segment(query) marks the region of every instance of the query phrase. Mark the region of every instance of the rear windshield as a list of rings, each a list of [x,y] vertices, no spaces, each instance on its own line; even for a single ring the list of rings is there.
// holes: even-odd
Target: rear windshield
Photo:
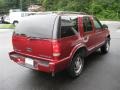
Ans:
[[[18,34],[23,34],[29,37],[33,37],[46,38],[52,38],[52,34],[54,26],[55,20],[57,16],[58,15],[54,15],[53,14],[49,15],[40,15],[30,16],[26,18],[16,26],[15,33]]]

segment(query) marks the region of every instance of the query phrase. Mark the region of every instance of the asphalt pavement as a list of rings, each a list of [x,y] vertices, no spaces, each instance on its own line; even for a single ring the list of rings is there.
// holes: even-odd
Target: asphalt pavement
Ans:
[[[57,73],[55,77],[51,77],[51,75],[49,74],[31,70],[32,69],[25,68],[18,65],[10,60],[9,57],[8,52],[12,51],[12,44],[11,39],[13,30],[5,30],[5,31],[0,29],[0,90],[120,90],[120,22],[103,22],[101,23],[105,23],[108,25],[111,32],[111,44],[110,51],[108,54],[102,55],[98,52],[96,52],[92,54],[85,59],[85,65],[84,69],[82,73],[79,77],[75,79],[71,79],[67,74],[65,71]]]

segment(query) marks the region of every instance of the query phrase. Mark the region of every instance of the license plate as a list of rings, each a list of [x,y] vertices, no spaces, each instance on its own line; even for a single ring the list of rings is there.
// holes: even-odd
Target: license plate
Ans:
[[[33,59],[27,58],[25,59],[25,63],[33,66]]]

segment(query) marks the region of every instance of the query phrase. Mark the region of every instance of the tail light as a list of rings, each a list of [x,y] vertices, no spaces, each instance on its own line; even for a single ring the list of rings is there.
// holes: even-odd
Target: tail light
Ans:
[[[59,57],[60,55],[60,43],[59,45],[58,41],[55,40],[52,42],[53,46],[53,57]]]

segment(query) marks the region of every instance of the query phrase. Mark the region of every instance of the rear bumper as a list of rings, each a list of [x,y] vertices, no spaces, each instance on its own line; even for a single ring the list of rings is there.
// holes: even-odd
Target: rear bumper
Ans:
[[[17,53],[13,51],[14,52],[10,52],[9,55],[10,59],[20,65],[25,67],[40,71],[47,72],[47,73],[56,72],[63,70],[68,67],[69,63],[69,59],[67,58],[63,60],[57,60],[59,61],[50,60],[52,61],[45,60],[38,58],[34,58],[30,56],[23,55],[19,53]],[[33,60],[28,63],[26,61],[26,59],[28,59]]]

